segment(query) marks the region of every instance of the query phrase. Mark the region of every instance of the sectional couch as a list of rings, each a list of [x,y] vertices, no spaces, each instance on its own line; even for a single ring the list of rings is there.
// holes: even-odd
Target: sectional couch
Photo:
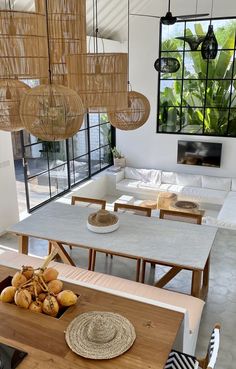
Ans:
[[[206,204],[217,205],[219,209],[221,208],[217,218],[207,216],[205,219],[206,224],[230,228],[236,228],[236,178],[229,178],[173,172],[154,169],[140,169],[129,167],[125,167],[123,171],[119,175],[116,185],[116,190],[123,193],[127,193],[148,198],[156,198],[159,192],[163,192],[164,191],[176,193],[178,195],[178,199],[187,199],[199,203],[204,206]]]

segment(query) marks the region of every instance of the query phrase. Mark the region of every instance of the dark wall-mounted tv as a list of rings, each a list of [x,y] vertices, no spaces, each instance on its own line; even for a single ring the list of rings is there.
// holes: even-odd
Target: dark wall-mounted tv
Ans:
[[[191,141],[187,141],[179,140],[178,145],[177,162],[178,164],[197,165],[201,166],[220,167],[221,157],[222,143],[203,142]]]

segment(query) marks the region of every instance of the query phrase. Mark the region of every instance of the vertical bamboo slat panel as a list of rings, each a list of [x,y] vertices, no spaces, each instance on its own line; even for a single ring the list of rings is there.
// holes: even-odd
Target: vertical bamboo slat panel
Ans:
[[[67,85],[67,78],[66,55],[86,53],[86,0],[49,0],[48,5],[49,39],[52,78],[53,82],[60,84]],[[36,11],[45,13],[45,0],[35,0]]]
[[[128,107],[127,79],[128,63],[128,54],[124,53],[89,53],[91,54],[70,55],[67,57],[68,77],[68,86],[77,91],[81,98],[85,107],[90,111],[98,112],[111,111]]]

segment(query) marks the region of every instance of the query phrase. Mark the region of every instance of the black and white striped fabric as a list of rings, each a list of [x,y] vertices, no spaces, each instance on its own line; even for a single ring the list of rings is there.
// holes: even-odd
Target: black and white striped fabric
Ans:
[[[169,356],[164,369],[197,369],[198,367],[198,362],[195,357],[188,355],[174,350],[173,349],[169,355]]]
[[[209,360],[208,367],[214,369],[218,353],[220,341],[220,331],[218,328],[214,328],[214,329],[211,336],[208,348],[208,354]]]

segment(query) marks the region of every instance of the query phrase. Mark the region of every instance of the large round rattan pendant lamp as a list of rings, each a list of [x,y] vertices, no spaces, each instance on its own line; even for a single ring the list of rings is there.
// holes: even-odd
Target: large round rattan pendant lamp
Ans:
[[[124,109],[118,109],[114,111],[108,111],[108,119],[112,126],[121,130],[125,130],[125,131],[138,129],[146,123],[150,114],[150,104],[148,99],[142,94],[138,92],[132,90],[128,92],[128,106]],[[130,4],[128,0],[128,88],[132,87],[131,86],[129,80],[129,61],[130,39],[130,28],[129,24],[130,8]]]
[[[22,96],[30,89],[26,84],[16,79],[2,79],[0,82],[0,130],[7,131],[12,131],[10,132],[17,131],[23,129],[23,124],[19,116],[20,101]]]
[[[48,0],[45,0],[46,18],[48,49],[49,71],[49,84],[45,85],[41,85],[31,89],[22,99],[20,107],[20,115],[25,127],[31,134],[45,141],[57,141],[66,139],[78,132],[83,122],[84,114],[84,109],[83,104],[78,94],[73,90],[64,86],[52,83],[52,78],[49,39],[48,16]]]

